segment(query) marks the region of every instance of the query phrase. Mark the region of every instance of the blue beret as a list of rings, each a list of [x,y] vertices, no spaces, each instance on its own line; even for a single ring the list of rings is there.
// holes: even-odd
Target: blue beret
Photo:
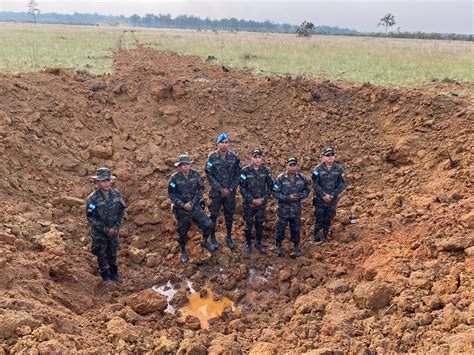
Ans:
[[[219,135],[217,139],[217,144],[221,143],[223,141],[228,141],[229,139],[228,135],[225,133],[223,133]]]

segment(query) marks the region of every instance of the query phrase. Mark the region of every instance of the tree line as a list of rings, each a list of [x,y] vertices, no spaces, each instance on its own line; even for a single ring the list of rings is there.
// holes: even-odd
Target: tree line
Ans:
[[[0,22],[40,23],[57,24],[91,25],[98,26],[119,26],[161,28],[175,28],[205,30],[263,32],[294,33],[305,36],[313,34],[381,37],[431,39],[458,40],[473,41],[473,35],[446,33],[403,32],[397,31],[387,33],[387,29],[392,26],[391,21],[380,24],[385,27],[385,32],[360,32],[353,29],[342,28],[335,26],[317,26],[305,21],[302,25],[280,24],[269,21],[259,21],[230,18],[216,20],[208,18],[202,19],[196,16],[180,15],[173,18],[170,14],[147,14],[143,16],[134,15],[130,16],[117,16],[82,13],[65,14],[53,13],[40,13],[36,5],[27,12],[0,12]]]

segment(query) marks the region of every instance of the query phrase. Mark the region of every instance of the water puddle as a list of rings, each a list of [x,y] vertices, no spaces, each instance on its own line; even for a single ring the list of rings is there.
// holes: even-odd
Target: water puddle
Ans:
[[[201,298],[200,293],[194,292],[188,296],[189,304],[181,308],[180,310],[183,320],[189,315],[196,316],[199,320],[203,329],[209,329],[209,320],[218,316],[228,307],[235,313],[240,314],[240,308],[234,306],[234,303],[229,298],[225,297],[223,299],[215,301],[213,299],[213,293],[210,288],[205,288],[207,295],[205,298]]]

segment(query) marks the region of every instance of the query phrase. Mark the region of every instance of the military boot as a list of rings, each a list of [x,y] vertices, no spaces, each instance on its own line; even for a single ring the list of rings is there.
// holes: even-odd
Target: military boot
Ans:
[[[294,243],[294,247],[295,255],[296,257],[300,257],[302,255],[302,251],[299,245],[299,243]]]
[[[228,233],[226,236],[225,240],[228,247],[231,251],[233,251],[235,247],[231,234]]]
[[[203,238],[201,242],[201,246],[211,252],[215,250],[212,248],[212,244],[209,244],[208,240],[208,236],[203,236]]]
[[[255,246],[258,251],[262,254],[265,254],[266,250],[266,249],[262,242],[262,232],[261,230],[257,230],[256,233],[256,241]]]
[[[274,251],[277,256],[281,256],[282,255],[281,242],[276,242],[275,246]]]
[[[310,243],[317,244],[315,243],[319,243],[321,242],[321,238],[319,234],[319,230],[320,232],[319,228],[318,230],[315,230],[312,238],[310,242]]]
[[[210,245],[211,251],[214,251],[218,249],[218,243],[216,237],[215,232],[211,232],[211,241]]]
[[[250,253],[251,253],[252,248],[251,239],[251,231],[249,231],[245,230],[245,238],[246,240],[244,248],[245,252]]]
[[[111,277],[108,270],[104,270],[99,272],[102,278],[102,281],[106,284],[110,284],[112,281]]]
[[[110,267],[109,265],[110,276],[111,280],[118,283],[122,283],[123,282],[123,278],[118,274],[118,269],[117,265],[111,265]]]
[[[185,245],[180,245],[181,251],[181,261],[184,263],[188,262],[189,258]]]
[[[328,239],[329,229],[324,229],[323,231],[323,235],[321,239],[322,242],[324,243],[328,241]]]

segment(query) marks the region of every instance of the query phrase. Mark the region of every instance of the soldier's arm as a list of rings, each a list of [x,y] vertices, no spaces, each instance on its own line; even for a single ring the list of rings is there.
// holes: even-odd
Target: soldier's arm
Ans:
[[[283,202],[287,202],[289,201],[287,195],[283,194],[282,189],[282,184],[281,179],[277,179],[273,185],[272,191],[273,195],[278,201]]]
[[[246,175],[244,170],[242,169],[240,173],[239,183],[240,185],[240,190],[241,194],[244,198],[244,199],[248,201],[252,201],[253,200],[253,196],[252,195],[248,189],[248,186],[247,175]]]
[[[88,223],[95,229],[103,231],[105,234],[108,229],[104,222],[97,216],[97,208],[96,203],[93,199],[89,199],[86,204],[86,212]]]
[[[310,190],[308,182],[306,178],[303,174],[300,174],[300,175],[304,182],[303,190],[297,193],[297,195],[300,199],[304,199],[308,197],[310,192]]]
[[[184,206],[184,202],[179,198],[176,189],[176,182],[173,180],[175,179],[171,179],[168,186],[168,194],[173,204],[177,206],[182,208]]]
[[[206,176],[212,188],[215,189],[219,191],[222,187],[220,183],[218,181],[215,175],[215,169],[212,162],[210,158],[208,158],[208,159],[205,166],[205,170]]]
[[[269,170],[266,179],[266,193],[264,199],[264,201],[268,201],[272,194],[273,185],[274,185],[271,175]]]
[[[341,167],[340,172],[340,173],[338,176],[338,183],[333,193],[333,198],[338,198],[339,194],[346,188],[347,184],[343,173],[343,169]]]
[[[240,159],[237,157],[236,156],[236,161],[234,165],[233,178],[231,183],[229,187],[232,191],[236,191],[237,187],[239,184],[241,168],[240,165]]]
[[[125,214],[126,205],[122,198],[121,199],[120,195],[119,193],[120,200],[119,204],[120,204],[117,216],[112,228],[117,230],[120,229],[120,228],[123,223]]]
[[[200,177],[198,173],[198,180],[197,191],[196,191],[194,196],[191,201],[191,202],[193,206],[197,206],[202,199],[204,195],[204,186]]]
[[[322,198],[325,194],[325,193],[319,182],[320,177],[319,176],[319,171],[316,169],[315,169],[312,175],[312,185],[317,195],[318,195]]]

